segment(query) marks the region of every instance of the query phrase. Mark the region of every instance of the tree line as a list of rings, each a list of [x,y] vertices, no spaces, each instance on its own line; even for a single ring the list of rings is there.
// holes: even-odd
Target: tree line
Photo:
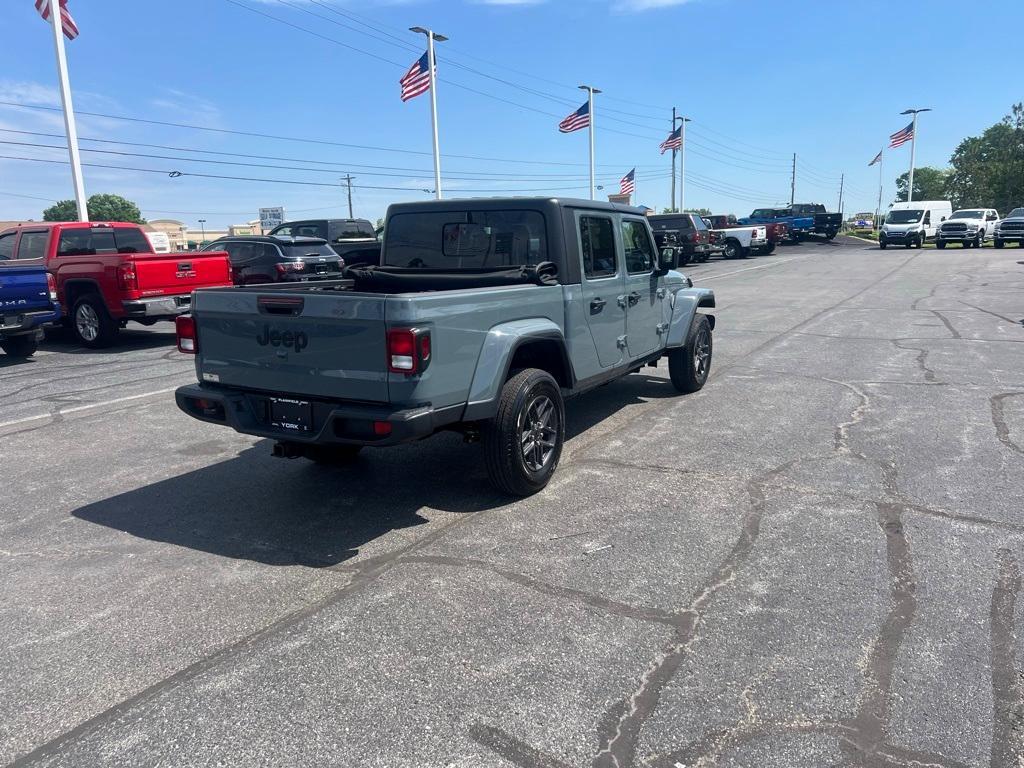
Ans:
[[[923,167],[915,169],[913,199],[918,200],[949,200],[954,208],[976,207],[995,208],[1002,213],[1024,205],[1024,102],[1012,105],[1010,114],[984,131],[981,136],[965,138],[954,150],[948,168]],[[897,177],[897,201],[907,201],[908,172]]]

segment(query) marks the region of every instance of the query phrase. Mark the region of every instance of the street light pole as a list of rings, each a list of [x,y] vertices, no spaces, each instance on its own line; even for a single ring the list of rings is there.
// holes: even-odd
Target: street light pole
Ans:
[[[679,204],[679,213],[683,212],[685,201],[685,140],[686,123],[691,121],[691,118],[681,116],[676,119],[680,122],[680,181]]]
[[[201,226],[201,240],[200,247],[205,244],[205,227],[206,219],[197,219]]]
[[[600,90],[588,85],[579,85],[579,89],[588,91],[589,137],[589,159],[590,181],[590,199],[595,200],[595,157],[594,136],[595,122],[593,98],[594,94],[602,92]]]
[[[671,152],[672,167],[671,178],[671,193],[669,210],[674,209],[676,201],[676,160],[677,150],[673,148]],[[677,118],[676,113],[676,108],[672,107],[672,120],[670,130],[670,134],[675,131]]]
[[[919,109],[909,109],[900,113],[903,115],[913,115],[912,122],[911,147],[911,156],[909,173],[908,178],[908,189],[907,202],[911,202],[913,198],[913,185],[916,151],[917,125],[917,117],[919,113],[931,111],[931,108],[921,108]]]
[[[428,66],[429,70],[432,128],[435,187],[435,195],[438,200],[442,198],[437,110],[436,93],[436,65],[434,47],[434,41],[443,42],[449,40],[446,36],[436,33],[429,29],[417,26],[409,28],[412,32],[424,34],[428,40]]]

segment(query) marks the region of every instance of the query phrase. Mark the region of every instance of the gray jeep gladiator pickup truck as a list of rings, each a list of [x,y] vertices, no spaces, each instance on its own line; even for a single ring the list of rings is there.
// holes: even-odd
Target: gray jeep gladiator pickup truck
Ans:
[[[387,446],[423,438],[441,430],[455,430],[482,444],[488,474],[497,488],[516,496],[541,491],[557,468],[565,437],[565,399],[667,358],[671,383],[682,393],[701,389],[711,365],[714,317],[697,310],[715,307],[715,296],[674,270],[675,250],[658,253],[650,226],[638,209],[588,200],[537,198],[495,198],[394,204],[388,210],[381,266],[346,268],[343,279],[308,283],[197,290],[190,313],[177,323],[179,350],[194,354],[199,383],[178,388],[175,402],[189,416],[275,440],[274,455],[333,463],[351,460],[363,446]]]

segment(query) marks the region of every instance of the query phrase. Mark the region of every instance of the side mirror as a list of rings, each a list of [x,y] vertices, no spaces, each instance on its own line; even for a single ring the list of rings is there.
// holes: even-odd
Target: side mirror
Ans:
[[[942,222],[946,221],[947,217],[943,216],[942,215],[941,220]]]
[[[676,248],[672,247],[666,247],[661,249],[659,260],[659,274],[664,274],[671,270],[677,269],[679,265],[679,258]]]

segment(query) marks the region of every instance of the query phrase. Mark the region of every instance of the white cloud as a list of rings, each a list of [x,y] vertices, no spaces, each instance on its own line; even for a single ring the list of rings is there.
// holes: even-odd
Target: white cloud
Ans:
[[[684,5],[694,0],[619,0],[613,5],[613,9],[620,12],[631,12],[636,13]]]

